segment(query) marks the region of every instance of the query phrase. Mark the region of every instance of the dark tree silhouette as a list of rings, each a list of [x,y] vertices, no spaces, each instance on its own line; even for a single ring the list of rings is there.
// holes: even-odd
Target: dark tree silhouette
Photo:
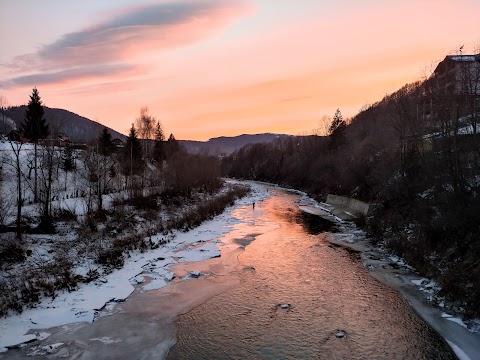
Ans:
[[[76,168],[75,167],[75,159],[73,150],[71,146],[67,145],[63,148],[62,152],[61,159],[62,160],[61,165],[64,171],[67,172],[71,171]]]
[[[339,109],[337,109],[334,116],[328,132],[330,137],[330,143],[329,145],[330,149],[335,149],[344,142],[345,139],[346,123],[343,119],[342,115]]]
[[[49,134],[49,127],[44,118],[44,111],[41,99],[39,95],[38,90],[34,88],[28,104],[25,116],[25,119],[21,126],[23,136],[31,140],[34,144],[34,170],[35,174],[34,185],[34,194],[35,202],[38,202],[37,187],[37,150],[38,140],[46,138]]]
[[[155,144],[153,150],[153,156],[154,160],[158,162],[161,166],[164,159],[165,161],[165,146],[164,142],[165,138],[163,130],[161,125],[159,121],[157,121],[155,129],[155,140],[154,138]]]
[[[142,171],[144,166],[142,149],[142,145],[139,139],[138,139],[136,130],[134,125],[132,124],[125,146],[124,151],[124,159],[126,160],[124,163],[123,170],[126,175],[139,175]]]
[[[106,156],[111,156],[115,150],[115,146],[113,142],[112,141],[112,136],[111,134],[106,127],[104,127],[97,140],[98,149],[98,153],[101,155]]]
[[[173,134],[170,134],[170,135],[165,145],[165,149],[166,159],[168,161],[176,154],[181,151],[181,147],[177,140],[175,138]]]

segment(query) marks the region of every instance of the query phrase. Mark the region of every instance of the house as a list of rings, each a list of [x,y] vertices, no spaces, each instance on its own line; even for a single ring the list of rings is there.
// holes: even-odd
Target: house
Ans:
[[[442,84],[446,93],[450,95],[473,96],[480,98],[480,54],[474,55],[449,55],[445,57],[445,59],[438,64],[434,71],[434,75],[437,79],[442,80]]]
[[[7,140],[14,142],[25,143],[29,142],[29,139],[22,137],[18,131],[14,129],[13,129],[5,136]]]
[[[115,146],[117,148],[124,148],[125,146],[125,142],[122,140],[118,138],[116,138],[112,140],[112,142]]]
[[[480,53],[472,55],[448,55],[437,65],[430,78],[425,82],[423,95],[417,104],[417,116],[418,120],[423,120],[427,125],[440,119],[447,121],[464,119],[469,123],[476,127],[475,123],[480,123]]]
[[[66,134],[62,133],[57,133],[59,134],[55,134],[51,135],[45,139],[41,139],[38,143],[48,146],[55,146],[60,147],[71,146],[72,144],[69,137]]]

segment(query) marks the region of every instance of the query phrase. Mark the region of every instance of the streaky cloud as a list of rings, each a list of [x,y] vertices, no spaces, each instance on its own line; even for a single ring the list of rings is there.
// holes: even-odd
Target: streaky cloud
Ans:
[[[223,28],[237,18],[243,16],[253,8],[250,0],[190,0],[188,1],[171,1],[166,3],[146,5],[123,9],[121,13],[106,21],[80,31],[66,34],[53,43],[42,46],[38,52],[17,57],[14,62],[18,70],[34,69],[41,70],[47,70],[60,66],[65,67],[114,62],[127,59],[139,53],[147,53],[152,50],[167,49],[191,44],[200,41]]]
[[[4,87],[34,85],[43,85],[55,83],[60,83],[77,79],[104,76],[110,76],[128,72],[132,72],[138,68],[136,66],[129,64],[116,64],[114,65],[104,65],[92,67],[82,67],[53,72],[39,73],[19,76],[2,83],[3,88]]]
[[[18,56],[9,64],[1,64],[4,68],[9,70],[9,77],[0,80],[0,88],[10,88],[18,86],[46,85],[93,78],[101,82],[103,78],[109,81],[112,76],[127,77],[142,68],[144,72],[149,67],[144,64],[150,60],[150,54],[196,43],[208,38],[220,31],[235,20],[251,12],[253,8],[253,0],[194,0],[172,1],[158,4],[149,4],[124,8],[106,20],[83,30],[66,34],[53,43],[43,45],[37,52]]]

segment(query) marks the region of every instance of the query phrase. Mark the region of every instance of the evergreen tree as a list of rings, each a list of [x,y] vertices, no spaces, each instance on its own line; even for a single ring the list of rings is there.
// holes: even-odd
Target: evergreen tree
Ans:
[[[181,151],[181,149],[180,145],[176,139],[175,138],[173,134],[170,134],[170,135],[165,145],[165,153],[166,159],[168,162],[170,158],[175,154]]]
[[[112,155],[115,149],[115,146],[113,142],[112,143],[112,138],[111,134],[106,127],[104,127],[97,140],[98,150],[99,154],[104,156],[108,156]]]
[[[97,186],[97,211],[100,215],[103,211],[103,200],[102,195],[108,192],[109,183],[114,176],[109,176],[115,173],[115,166],[116,162],[112,156],[115,150],[115,146],[112,140],[111,134],[105,126],[97,138],[97,158],[96,169],[95,171],[98,177]]]
[[[65,172],[67,172],[71,171],[76,168],[75,167],[75,160],[73,151],[72,147],[68,145],[63,148],[61,157],[62,161],[62,167]]]
[[[163,130],[159,121],[157,121],[155,129],[155,143],[153,151],[153,156],[156,161],[161,165],[163,161],[164,159],[165,161],[165,150],[164,141],[165,139]]]
[[[330,140],[329,147],[331,150],[336,148],[344,142],[345,138],[345,133],[347,124],[343,119],[340,109],[337,109],[334,116],[329,128],[329,134]]]
[[[124,151],[124,159],[126,160],[124,163],[123,170],[126,175],[137,175],[141,173],[144,165],[143,160],[142,145],[139,139],[138,139],[136,130],[134,125],[132,124],[125,146]]]
[[[35,174],[34,185],[34,193],[35,201],[38,201],[37,190],[37,150],[38,140],[46,138],[49,134],[49,127],[44,118],[44,111],[41,99],[39,95],[38,90],[34,88],[28,104],[25,116],[25,119],[21,126],[21,131],[25,137],[31,140],[34,144],[34,170]]]

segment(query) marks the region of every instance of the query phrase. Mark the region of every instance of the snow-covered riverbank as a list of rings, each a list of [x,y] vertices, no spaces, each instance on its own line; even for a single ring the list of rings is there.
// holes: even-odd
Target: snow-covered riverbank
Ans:
[[[143,292],[164,287],[174,278],[189,280],[201,275],[205,271],[199,263],[198,271],[185,262],[201,261],[219,256],[222,249],[226,248],[221,239],[240,222],[232,207],[219,216],[186,233],[177,232],[170,242],[158,249],[143,253],[135,252],[125,262],[124,268],[115,271],[91,284],[84,284],[75,292],[63,292],[53,301],[44,301],[34,309],[27,310],[22,314],[0,320],[0,347],[6,348],[29,341],[42,340],[50,336],[48,328],[79,322],[93,322],[98,318],[111,313],[117,302],[122,301],[135,291]],[[339,223],[340,232],[331,235],[330,241],[360,251],[360,256],[372,275],[391,287],[400,291],[415,311],[441,335],[445,338],[460,359],[480,359],[480,335],[469,332],[453,317],[442,316],[442,311],[431,306],[426,300],[427,292],[420,292],[418,288],[428,289],[430,281],[421,281],[420,277],[401,264],[401,259],[392,259],[385,253],[373,248],[365,239],[362,231],[348,223]],[[261,206],[252,211],[252,203],[258,203],[273,195],[269,185],[250,183],[252,187],[252,194],[236,202],[235,207],[243,206],[253,212],[257,211]],[[318,204],[303,193],[295,191],[300,197],[298,205],[311,209],[318,209]],[[48,346],[42,350],[45,354],[58,351],[58,341],[48,341],[39,342]],[[175,276],[172,268],[183,262],[188,271],[175,271]],[[113,339],[92,337],[92,340],[109,342]],[[335,218],[325,213],[330,220],[335,221]],[[398,263],[395,269],[391,263]]]
[[[21,315],[13,315],[0,319],[0,352],[4,352],[8,349],[31,341],[42,340],[49,336],[48,331],[41,331],[49,328],[79,322],[93,322],[97,317],[108,314],[115,304],[123,301],[138,287],[140,292],[162,288],[174,277],[171,267],[181,262],[196,262],[220,256],[222,243],[218,239],[230,231],[233,226],[239,222],[228,209],[224,213],[192,230],[185,233],[178,231],[171,235],[170,241],[160,248],[142,253],[137,251],[130,254],[123,268],[115,271],[89,284],[81,284],[77,290],[72,292],[63,291],[54,299],[45,299],[33,308],[25,310]],[[252,193],[248,196],[237,201],[234,206],[243,206],[264,200],[269,194],[258,185],[252,185]],[[196,277],[199,273],[194,273],[185,275],[185,278]],[[157,234],[151,239],[162,238],[165,235]]]

